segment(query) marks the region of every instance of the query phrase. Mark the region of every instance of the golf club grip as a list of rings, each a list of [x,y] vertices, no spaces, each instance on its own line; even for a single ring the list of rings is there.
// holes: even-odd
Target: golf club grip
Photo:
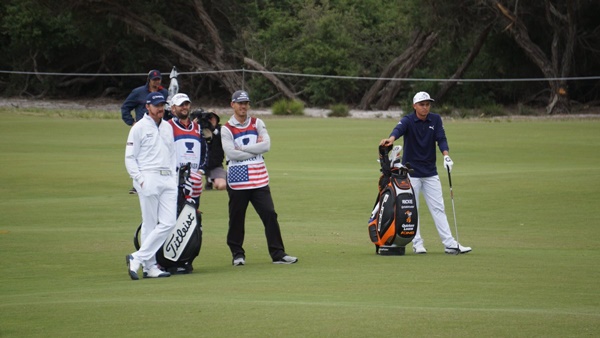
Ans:
[[[450,188],[452,188],[452,182],[451,177],[450,168],[447,168],[448,175]]]

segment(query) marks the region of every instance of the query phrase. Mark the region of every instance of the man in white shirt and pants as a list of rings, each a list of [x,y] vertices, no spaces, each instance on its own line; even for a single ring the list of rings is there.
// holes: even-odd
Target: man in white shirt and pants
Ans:
[[[128,136],[125,155],[125,164],[128,172],[138,193],[142,215],[141,246],[139,250],[126,256],[129,277],[133,280],[138,280],[138,269],[143,266],[143,278],[169,277],[170,273],[162,271],[157,265],[155,255],[176,223],[177,196],[176,153],[172,126],[163,120],[166,98],[159,91],[147,95],[146,106],[148,111],[141,120],[132,127]]]

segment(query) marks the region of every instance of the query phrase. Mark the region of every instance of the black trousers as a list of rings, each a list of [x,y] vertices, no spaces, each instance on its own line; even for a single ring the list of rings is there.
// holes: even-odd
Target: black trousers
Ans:
[[[243,246],[245,231],[245,221],[248,204],[251,203],[262,221],[265,229],[265,234],[270,255],[273,260],[279,260],[286,254],[284,248],[282,237],[269,186],[255,189],[241,190],[232,190],[228,184],[227,189],[229,197],[229,228],[227,236],[227,243],[231,251],[233,258],[241,257],[245,257],[245,253]]]

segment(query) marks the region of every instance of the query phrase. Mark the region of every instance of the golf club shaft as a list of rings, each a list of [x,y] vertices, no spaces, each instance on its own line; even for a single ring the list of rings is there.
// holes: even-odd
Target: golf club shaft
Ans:
[[[456,216],[455,205],[453,195],[452,181],[451,178],[450,168],[447,168],[448,175],[449,181],[450,190],[451,200],[452,205],[454,222],[455,226],[455,230],[457,245],[458,247],[459,240],[459,236],[458,232]]]

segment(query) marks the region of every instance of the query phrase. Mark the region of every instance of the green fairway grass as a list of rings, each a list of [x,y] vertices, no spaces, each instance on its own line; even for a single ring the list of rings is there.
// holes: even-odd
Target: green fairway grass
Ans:
[[[600,120],[445,120],[445,127],[454,164],[452,179],[460,243],[474,248],[468,255],[446,255],[424,202],[419,214],[427,255],[414,255],[410,244],[404,257],[378,257],[367,233],[367,223],[376,196],[380,165],[376,162],[378,141],[388,136],[397,121],[393,119],[361,119],[264,117],[272,139],[271,151],[265,155],[286,251],[300,260],[294,265],[272,265],[266,246],[263,227],[251,206],[248,211],[245,246],[247,258],[246,267],[233,267],[225,239],[227,228],[227,192],[204,191],[201,204],[204,230],[203,245],[192,274],[136,281],[129,280],[124,256],[133,251],[133,234],[140,221],[139,198],[126,192],[132,187],[123,162],[128,128],[119,118],[91,112],[67,113],[0,109],[0,337],[594,337],[600,335]],[[449,223],[455,232],[447,177],[438,158]]]

